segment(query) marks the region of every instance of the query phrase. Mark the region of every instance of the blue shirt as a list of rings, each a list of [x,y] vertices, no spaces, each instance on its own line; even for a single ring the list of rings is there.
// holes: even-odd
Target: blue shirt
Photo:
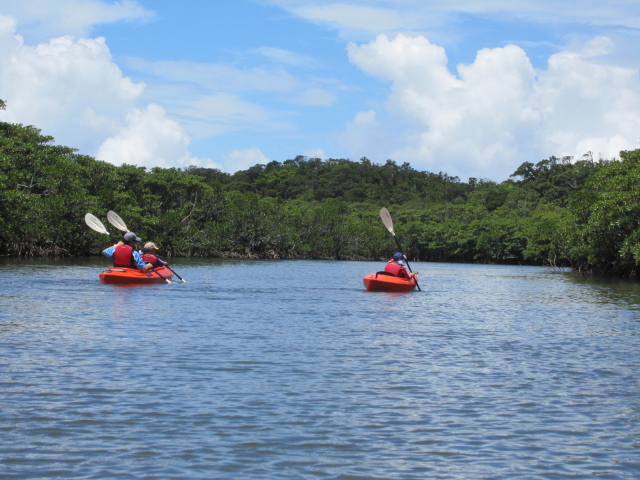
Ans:
[[[145,263],[142,259],[139,253],[139,252],[134,249],[133,251],[133,255],[134,263],[139,269],[141,269],[145,268],[146,264]],[[103,252],[105,257],[112,258],[116,247],[112,247],[105,249]]]

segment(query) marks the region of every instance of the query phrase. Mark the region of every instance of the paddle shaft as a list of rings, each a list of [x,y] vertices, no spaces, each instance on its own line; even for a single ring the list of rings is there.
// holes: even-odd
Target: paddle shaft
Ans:
[[[403,252],[402,246],[401,246],[399,241],[395,235],[394,233],[393,237],[397,244],[400,251],[401,252]],[[414,280],[419,291],[421,291],[421,289],[418,283],[417,276],[413,276]],[[407,259],[406,261],[407,267],[409,270],[409,272],[412,272],[411,268]]]
[[[164,266],[168,269],[179,279],[184,283],[189,283],[181,277],[170,267],[165,262],[163,266]],[[157,257],[160,261],[159,257],[156,256],[156,259]],[[163,261],[164,263],[164,260]]]
[[[155,267],[150,270],[152,271],[158,275],[158,276],[164,280],[165,280],[166,283],[171,284],[172,282],[165,277],[157,271],[156,271]]]
[[[174,270],[167,265],[165,265],[172,273],[184,283],[187,283],[184,279],[177,274]]]

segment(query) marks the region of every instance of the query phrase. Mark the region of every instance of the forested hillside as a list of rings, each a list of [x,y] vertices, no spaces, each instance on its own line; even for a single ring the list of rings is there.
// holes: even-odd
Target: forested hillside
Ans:
[[[399,166],[389,159],[384,165],[376,165],[364,157],[358,162],[342,159],[324,160],[299,156],[294,159],[281,162],[273,161],[265,165],[256,165],[246,170],[230,175],[216,170],[192,167],[187,172],[201,176],[208,181],[216,180],[222,183],[227,191],[237,191],[279,198],[286,200],[321,201],[328,198],[336,198],[350,203],[361,202],[377,204],[404,203],[414,200],[420,200],[429,203],[451,202],[457,199],[463,200],[472,188],[468,184],[460,183],[458,177],[450,177],[442,173],[417,172],[407,162]]]
[[[115,210],[141,238],[157,242],[166,256],[230,256],[264,258],[385,259],[394,251],[394,244],[379,220],[379,207],[386,206],[393,215],[397,233],[412,260],[567,265],[582,273],[607,273],[635,278],[640,260],[640,151],[623,152],[621,161],[602,162],[551,158],[534,163],[524,162],[506,182],[472,179],[466,183],[442,173],[422,172],[389,160],[381,166],[363,158],[358,162],[344,159],[323,160],[303,157],[256,166],[230,175],[217,170],[190,167],[185,170],[115,166],[77,153],[74,149],[58,145],[35,128],[0,122],[0,254],[14,256],[61,256],[98,254],[110,241],[86,227],[83,218],[88,211],[105,220],[107,210]]]

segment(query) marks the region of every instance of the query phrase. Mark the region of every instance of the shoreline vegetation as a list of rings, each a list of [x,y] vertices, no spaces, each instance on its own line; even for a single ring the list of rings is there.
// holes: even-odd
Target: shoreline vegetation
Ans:
[[[151,169],[129,165],[116,166],[78,153],[75,149],[54,144],[54,139],[34,127],[0,122],[0,257],[61,257],[97,255],[110,241],[86,227],[83,218],[88,211],[104,220],[108,210],[116,211],[141,238],[157,243],[165,256],[276,259],[325,259],[386,260],[395,250],[393,241],[378,218],[381,206],[389,208],[410,261],[538,265],[570,268],[577,273],[637,278],[640,265],[640,150],[621,152],[620,160],[595,160],[588,154],[579,159],[550,157],[537,163],[524,162],[507,180],[500,183],[471,177],[466,184],[456,177],[415,170],[407,163],[376,164],[363,157],[358,161],[299,157],[281,162],[274,161],[231,174],[202,167]]]

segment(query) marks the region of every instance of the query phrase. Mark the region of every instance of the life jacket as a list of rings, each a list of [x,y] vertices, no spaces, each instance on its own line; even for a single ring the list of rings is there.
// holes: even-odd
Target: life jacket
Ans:
[[[158,257],[154,255],[150,254],[144,254],[140,256],[145,263],[151,263],[154,267],[158,267],[159,266]]]
[[[407,273],[405,268],[394,261],[386,264],[384,271],[392,274],[393,275],[401,278],[410,279],[410,277]]]
[[[128,245],[124,244],[122,245],[116,246],[113,256],[114,267],[135,268],[137,267],[134,263],[133,252],[133,248]]]

